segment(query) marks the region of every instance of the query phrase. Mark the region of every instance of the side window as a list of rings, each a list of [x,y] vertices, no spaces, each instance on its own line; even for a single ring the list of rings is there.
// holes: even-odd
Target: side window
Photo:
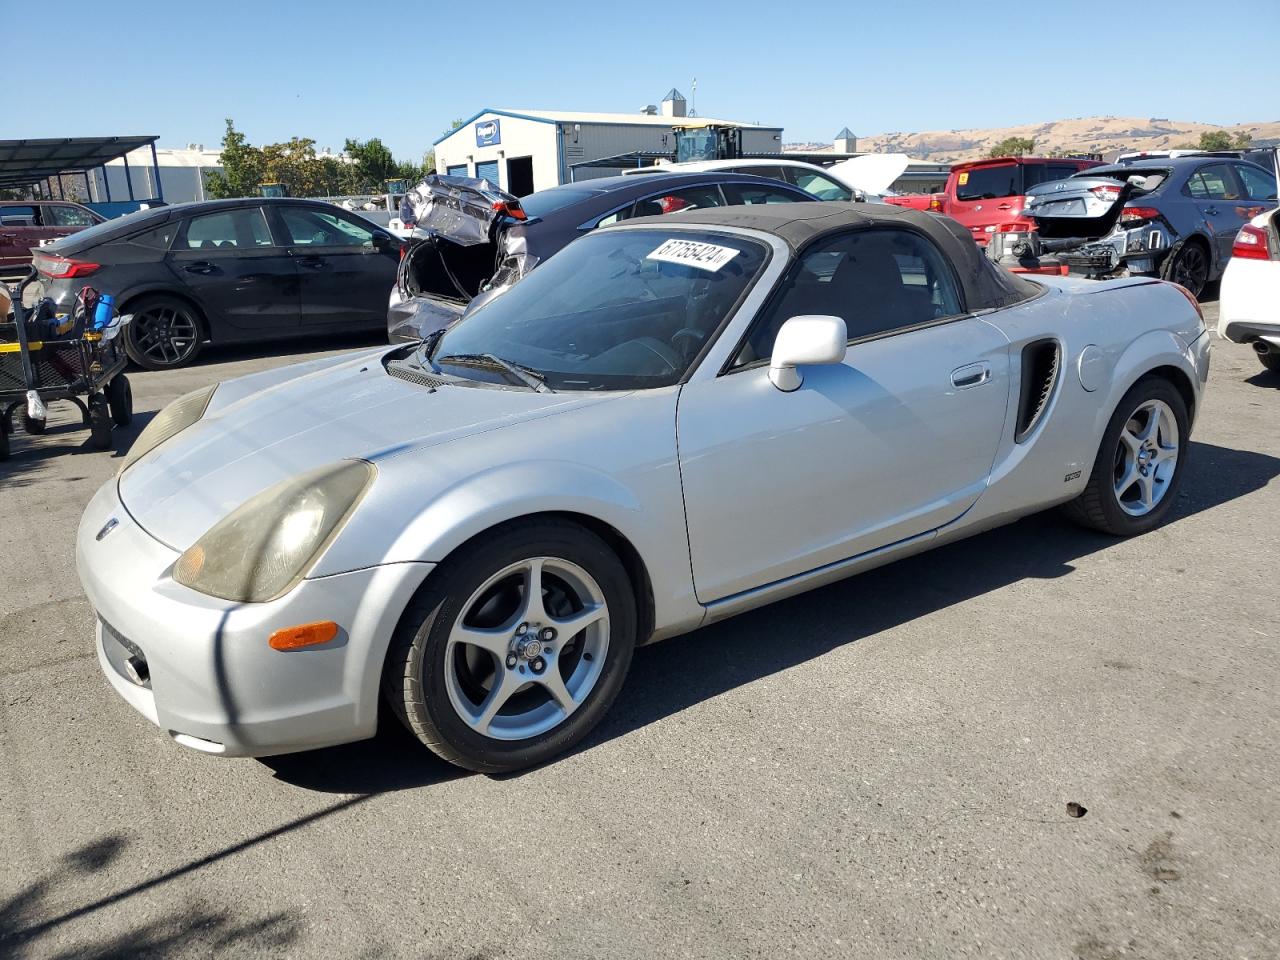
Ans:
[[[596,226],[601,227],[631,218],[633,207],[628,205],[622,209],[602,218],[597,222]]]
[[[24,205],[8,205],[0,207],[0,225],[11,227],[37,226],[36,210],[34,206]]]
[[[129,238],[128,242],[150,249],[159,250],[167,250],[172,242],[177,229],[177,223],[166,223],[154,229],[137,234]]]
[[[1243,184],[1246,196],[1252,200],[1276,201],[1277,197],[1277,185],[1276,178],[1262,169],[1242,164],[1235,167]]]
[[[743,167],[729,168],[725,172],[751,175],[784,181],[787,179],[781,166],[774,166],[748,165]]]
[[[45,225],[68,227],[85,227],[94,225],[96,221],[88,211],[79,207],[68,205],[50,205],[45,208]]]
[[[735,367],[769,358],[779,328],[792,316],[817,314],[838,316],[845,320],[850,340],[888,333],[961,313],[960,301],[951,270],[935,246],[921,235],[898,229],[872,229],[846,234],[828,241],[806,252],[783,289],[762,312],[735,361]]]
[[[198,250],[223,249],[243,249],[272,246],[272,241],[262,209],[258,207],[247,207],[195,217],[188,222],[184,243],[179,243],[178,248]]]
[[[290,243],[298,246],[361,247],[372,244],[374,231],[327,212],[306,208],[285,206],[280,211]]]
[[[793,193],[784,189],[776,189],[767,185],[762,185],[740,183],[725,185],[725,191],[730,205],[746,205],[788,203],[797,202],[799,198]]]
[[[1079,172],[1080,168],[1074,165],[1058,164],[1029,164],[1025,166],[1024,173],[1025,180],[1024,189],[1028,191],[1034,186],[1042,183],[1065,179]]]
[[[1195,199],[1224,200],[1240,199],[1229,166],[1225,164],[1212,164],[1198,169],[1189,179],[1185,189],[1188,195]]]
[[[787,179],[801,189],[822,201],[848,201],[853,199],[852,191],[832,178],[816,171],[811,171],[801,168],[786,168]]]
[[[704,209],[724,205],[719,188],[714,185],[709,185],[675,190],[663,195],[639,201],[635,206],[633,216],[639,217],[677,213],[683,210]]]

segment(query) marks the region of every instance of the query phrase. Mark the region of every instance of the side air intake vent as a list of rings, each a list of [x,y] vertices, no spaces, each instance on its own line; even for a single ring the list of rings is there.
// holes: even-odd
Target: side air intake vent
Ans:
[[[1046,339],[1026,345],[1022,351],[1022,369],[1017,426],[1015,441],[1022,444],[1034,430],[1043,416],[1058,379],[1060,367],[1060,346],[1056,340]]]

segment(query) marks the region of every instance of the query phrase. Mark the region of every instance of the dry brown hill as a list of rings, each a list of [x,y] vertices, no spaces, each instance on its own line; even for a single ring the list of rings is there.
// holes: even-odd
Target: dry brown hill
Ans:
[[[1112,155],[1123,150],[1166,149],[1197,141],[1201,132],[1223,129],[1231,133],[1247,131],[1255,141],[1280,139],[1280,120],[1230,125],[1152,118],[1101,116],[1052,121],[996,128],[904,133],[888,133],[858,137],[858,150],[872,152],[903,152],[920,159],[949,162],[982,158],[996,144],[1008,137],[1025,137],[1035,141],[1035,153],[1068,152],[1093,152]]]

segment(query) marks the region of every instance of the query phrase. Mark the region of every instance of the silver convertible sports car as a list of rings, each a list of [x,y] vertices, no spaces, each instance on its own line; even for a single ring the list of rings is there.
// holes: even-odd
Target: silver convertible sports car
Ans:
[[[80,575],[97,617],[100,666],[119,694],[178,743],[217,755],[269,755],[373,736],[382,699],[438,755],[473,770],[504,771],[535,764],[571,747],[598,723],[621,689],[635,648],[1061,503],[1090,525],[1117,535],[1141,534],[1164,521],[1175,503],[1210,355],[1196,301],[1174,284],[1144,278],[1102,282],[1019,279],[990,263],[958,224],[914,210],[835,203],[796,203],[633,220],[584,235],[506,292],[433,338],[256,374],[181,397],[154,418],[83,516],[77,550]]]

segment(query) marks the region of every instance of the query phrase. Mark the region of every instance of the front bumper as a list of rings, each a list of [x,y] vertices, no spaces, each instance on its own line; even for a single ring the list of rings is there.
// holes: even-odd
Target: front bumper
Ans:
[[[379,681],[385,652],[402,611],[433,565],[421,563],[385,564],[302,582],[284,597],[267,603],[236,603],[205,596],[175,583],[169,573],[179,554],[151,537],[137,524],[120,501],[114,479],[99,490],[83,515],[77,537],[77,566],[83,587],[99,618],[96,643],[100,667],[115,690],[140,713],[183,745],[225,756],[262,756],[310,749],[366,738],[376,732]],[[277,628],[328,619],[339,623],[339,635],[327,644],[285,652],[270,649],[266,640]],[[98,535],[113,518],[117,524],[99,540]]]

